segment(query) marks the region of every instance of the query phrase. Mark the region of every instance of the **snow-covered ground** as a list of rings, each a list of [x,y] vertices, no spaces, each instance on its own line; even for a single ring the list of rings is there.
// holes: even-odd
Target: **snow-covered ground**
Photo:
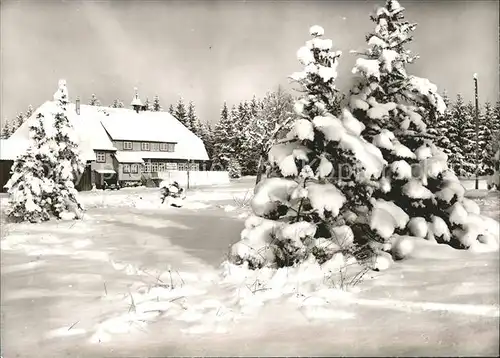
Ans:
[[[2,225],[2,287],[2,357],[108,356],[255,355],[498,355],[499,293],[498,281],[499,263],[498,253],[477,253],[455,250],[443,245],[419,242],[413,256],[382,273],[367,273],[361,282],[347,291],[333,289],[314,296],[304,296],[299,281],[296,293],[260,304],[267,288],[258,286],[258,276],[253,284],[220,283],[219,266],[232,243],[238,240],[245,217],[249,214],[248,202],[252,194],[253,178],[245,178],[228,185],[189,191],[185,205],[179,209],[159,206],[158,189],[135,188],[112,192],[81,193],[87,211],[82,221],[53,221],[41,224]],[[499,196],[495,193],[485,191],[475,199],[489,216],[499,218]],[[1,198],[2,209],[6,201]]]

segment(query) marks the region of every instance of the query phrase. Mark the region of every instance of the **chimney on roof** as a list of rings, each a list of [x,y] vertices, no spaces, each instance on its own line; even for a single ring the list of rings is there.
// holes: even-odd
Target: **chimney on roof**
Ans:
[[[134,110],[138,113],[143,108],[143,104],[138,95],[138,91],[137,87],[134,88],[135,94],[131,103],[132,106]]]
[[[75,103],[75,110],[77,115],[80,115],[80,99],[81,98],[77,97]]]

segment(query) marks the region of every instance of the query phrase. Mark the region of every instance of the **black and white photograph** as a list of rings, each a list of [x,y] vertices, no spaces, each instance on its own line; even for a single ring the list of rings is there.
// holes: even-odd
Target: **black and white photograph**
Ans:
[[[442,357],[500,356],[500,46],[500,2],[492,0],[0,0],[0,193],[1,315],[0,358],[114,357]]]

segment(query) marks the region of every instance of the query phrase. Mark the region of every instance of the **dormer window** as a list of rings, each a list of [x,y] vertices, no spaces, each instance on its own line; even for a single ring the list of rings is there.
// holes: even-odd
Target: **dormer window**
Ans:
[[[123,142],[123,150],[132,150],[133,148],[132,142]]]
[[[141,145],[141,150],[144,151],[149,151],[150,149],[150,144],[147,142],[142,142]]]
[[[96,162],[99,163],[105,163],[106,161],[106,154],[103,152],[96,152]]]

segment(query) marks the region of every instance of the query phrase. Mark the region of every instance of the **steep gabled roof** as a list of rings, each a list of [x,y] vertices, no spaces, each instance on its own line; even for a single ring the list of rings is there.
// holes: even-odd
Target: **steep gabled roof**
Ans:
[[[0,160],[7,160],[12,161],[16,159],[18,155],[26,151],[29,145],[29,140],[25,139],[17,139],[19,140],[8,138],[10,139],[0,139]]]
[[[105,108],[109,115],[103,118],[101,122],[109,135],[114,140],[144,141],[177,143],[175,147],[175,152],[168,154],[168,158],[188,159],[199,160],[208,160],[208,158],[203,141],[193,133],[169,113],[164,112],[141,111],[138,113],[131,110],[119,108]]]
[[[96,160],[94,150],[108,150],[115,151],[116,149],[107,135],[101,124],[101,119],[106,116],[102,111],[96,110],[101,107],[81,105],[80,115],[76,115],[75,104],[70,103],[67,107],[68,120],[72,125],[79,140],[80,149],[85,160]],[[36,117],[40,113],[47,115],[54,115],[57,111],[57,107],[55,101],[47,101],[34,111],[31,117],[26,120],[9,138],[16,141],[29,139],[29,127],[37,121]]]

